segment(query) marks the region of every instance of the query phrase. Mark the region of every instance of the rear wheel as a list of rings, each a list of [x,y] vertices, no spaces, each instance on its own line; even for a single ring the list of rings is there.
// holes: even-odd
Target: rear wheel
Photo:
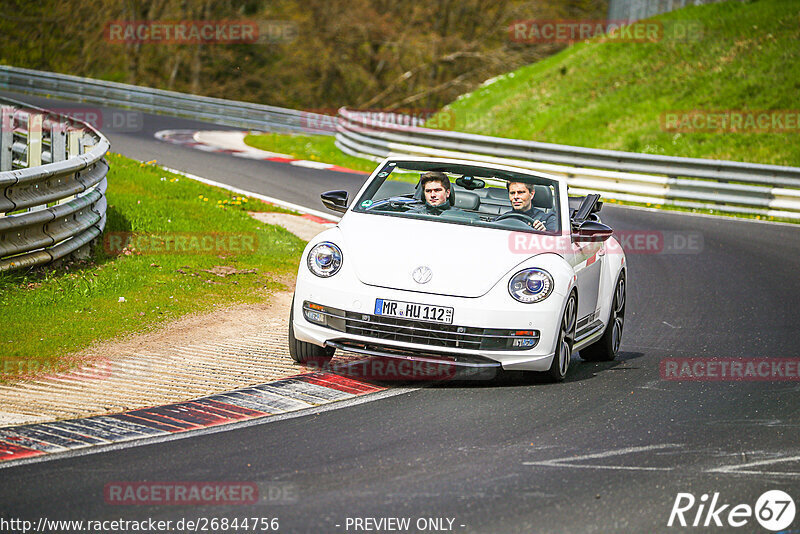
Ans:
[[[323,347],[296,339],[294,334],[293,321],[294,297],[293,297],[290,317],[288,337],[289,341],[289,353],[293,360],[298,363],[314,363],[320,366],[331,359],[335,351],[335,347]]]
[[[559,333],[554,356],[551,365],[546,374],[549,379],[556,382],[563,381],[568,370],[575,338],[577,307],[577,299],[574,293],[571,293],[566,304],[564,314],[560,323]]]
[[[612,307],[608,323],[602,337],[596,342],[591,345],[580,350],[579,354],[581,358],[587,361],[611,361],[615,359],[618,354],[621,341],[624,323],[626,292],[626,286],[624,274],[619,279],[616,286],[612,303]]]

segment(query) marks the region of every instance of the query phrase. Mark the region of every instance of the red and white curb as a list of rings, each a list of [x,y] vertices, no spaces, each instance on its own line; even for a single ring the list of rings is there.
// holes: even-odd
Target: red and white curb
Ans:
[[[234,131],[207,131],[185,130],[162,130],[154,134],[155,138],[162,141],[181,145],[208,152],[225,153],[237,157],[259,160],[285,163],[301,167],[365,175],[369,173],[322,162],[297,159],[290,156],[265,151],[246,145],[242,139],[250,132]]]
[[[134,410],[117,414],[97,416],[78,419],[0,428],[0,466],[8,462],[100,446],[104,446],[172,435],[238,423],[250,420],[260,420],[386,390],[385,387],[327,372],[316,372],[289,377],[265,384],[240,389],[184,402]]]

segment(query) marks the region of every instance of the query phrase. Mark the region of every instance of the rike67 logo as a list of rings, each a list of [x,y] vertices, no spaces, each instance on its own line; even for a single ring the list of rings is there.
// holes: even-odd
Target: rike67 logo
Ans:
[[[730,527],[737,528],[747,525],[754,517],[761,527],[773,532],[777,532],[785,529],[791,525],[795,519],[796,509],[795,503],[791,496],[780,490],[770,490],[762,494],[756,501],[755,506],[744,504],[732,505],[721,500],[718,491],[711,496],[704,494],[697,500],[692,493],[678,493],[674,503],[667,523],[668,527],[678,526],[683,527]]]

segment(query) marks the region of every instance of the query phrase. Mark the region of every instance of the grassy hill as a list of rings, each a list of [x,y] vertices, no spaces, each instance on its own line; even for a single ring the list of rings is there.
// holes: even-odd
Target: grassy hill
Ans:
[[[702,28],[702,35],[683,40],[666,35],[656,42],[636,43],[584,41],[540,62],[487,81],[482,87],[445,107],[454,121],[456,130],[511,138],[657,154],[720,159],[800,166],[800,47],[800,3],[795,0],[760,0],[745,2],[733,1],[686,8],[654,18],[667,28],[687,22]],[[665,131],[662,127],[662,113],[695,110],[709,111],[732,110],[794,110],[794,131],[783,133],[725,132],[700,133]]]

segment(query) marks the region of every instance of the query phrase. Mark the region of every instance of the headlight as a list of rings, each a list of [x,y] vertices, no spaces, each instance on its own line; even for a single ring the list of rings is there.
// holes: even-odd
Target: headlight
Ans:
[[[330,242],[323,242],[314,246],[309,253],[307,260],[308,267],[312,273],[320,277],[330,277],[337,273],[341,267],[343,258],[342,253],[338,246]]]
[[[519,272],[514,275],[509,282],[508,289],[511,296],[516,300],[525,303],[533,303],[541,301],[547,298],[551,293],[554,286],[554,282],[552,277],[546,270],[535,268],[530,268]]]

